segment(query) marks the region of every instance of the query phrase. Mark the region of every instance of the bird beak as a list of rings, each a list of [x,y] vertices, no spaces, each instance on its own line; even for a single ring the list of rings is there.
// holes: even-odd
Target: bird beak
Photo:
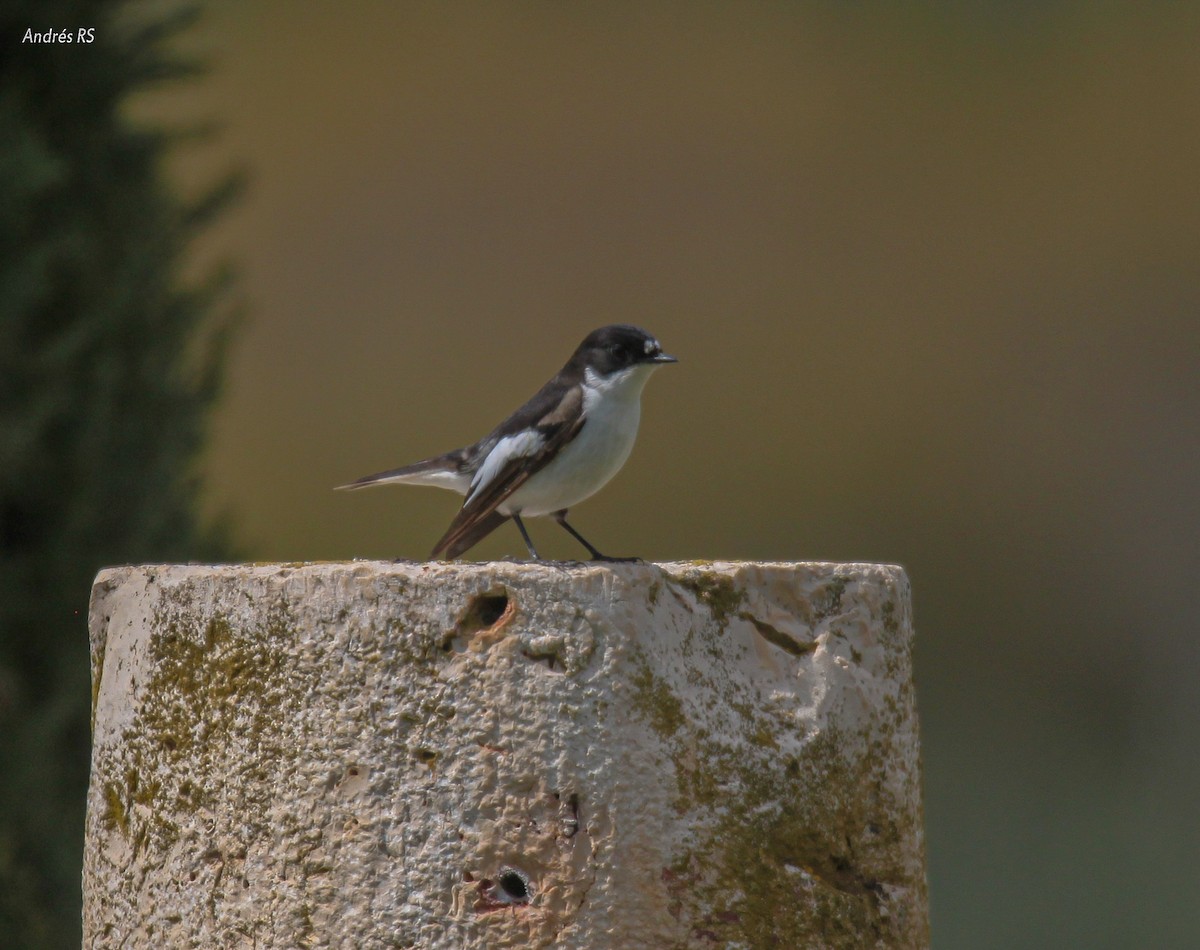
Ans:
[[[651,362],[655,364],[661,364],[674,363],[678,362],[678,359],[664,353],[660,353],[652,358]]]

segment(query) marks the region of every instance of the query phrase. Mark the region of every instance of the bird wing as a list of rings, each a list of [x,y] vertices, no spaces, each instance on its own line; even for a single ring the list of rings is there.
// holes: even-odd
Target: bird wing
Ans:
[[[559,400],[545,409],[531,426],[507,432],[500,430],[493,434],[498,438],[474,477],[463,507],[431,553],[431,559],[444,555],[451,559],[463,553],[506,520],[496,509],[500,505],[555,457],[561,449],[577,436],[585,422],[582,410],[582,390],[576,385],[567,390]]]

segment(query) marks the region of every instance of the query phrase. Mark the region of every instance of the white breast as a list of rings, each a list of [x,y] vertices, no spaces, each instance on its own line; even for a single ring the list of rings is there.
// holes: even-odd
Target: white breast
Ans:
[[[640,417],[640,395],[655,365],[641,364],[607,377],[600,377],[588,370],[584,382],[583,409],[586,421],[579,434],[555,458],[509,498],[500,510],[503,514],[544,515],[570,507],[589,497],[605,485],[621,468],[629,456],[636,438]]]

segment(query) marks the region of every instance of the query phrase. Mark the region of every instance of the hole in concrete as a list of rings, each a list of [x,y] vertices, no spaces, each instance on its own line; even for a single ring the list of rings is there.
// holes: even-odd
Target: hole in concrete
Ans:
[[[340,795],[352,796],[361,792],[370,785],[371,773],[370,767],[360,763],[348,763],[341,772],[335,772],[331,773],[326,785],[326,790],[331,791],[336,787]]]
[[[438,757],[438,753],[434,750],[426,748],[419,748],[413,751],[414,757],[426,766],[432,767]]]
[[[460,617],[454,630],[446,635],[439,646],[444,653],[463,652],[469,640],[482,631],[490,631],[501,626],[512,612],[515,606],[509,596],[508,592],[501,588],[488,591],[473,597]]]
[[[528,903],[532,896],[532,888],[528,877],[520,871],[514,868],[506,868],[501,871],[498,881],[500,891],[498,896],[503,900],[513,903]]]
[[[564,837],[571,838],[578,833],[580,826],[579,796],[575,793],[571,793],[568,799],[567,806],[569,810],[569,815],[563,819],[562,824]],[[559,797],[556,792],[555,797]]]
[[[509,607],[509,597],[505,590],[482,593],[473,598],[458,626],[460,633],[468,633],[494,626],[503,616]]]
[[[526,649],[522,651],[522,655],[533,662],[544,663],[550,672],[565,673],[557,646],[543,649],[542,648]]]

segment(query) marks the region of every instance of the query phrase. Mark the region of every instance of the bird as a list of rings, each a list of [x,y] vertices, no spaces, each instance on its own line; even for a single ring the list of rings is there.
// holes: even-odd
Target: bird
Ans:
[[[465,496],[461,509],[432,551],[430,559],[459,557],[509,519],[514,521],[533,561],[540,559],[522,519],[549,515],[588,550],[595,561],[629,561],[638,559],[606,557],[565,520],[569,509],[598,492],[620,470],[632,451],[639,424],[641,393],[653,370],[679,360],[664,353],[658,339],[639,327],[620,324],[601,327],[588,334],[559,372],[517,410],[477,443],[407,465],[360,478],[337,489],[352,490],[387,484],[427,485],[451,490]]]

